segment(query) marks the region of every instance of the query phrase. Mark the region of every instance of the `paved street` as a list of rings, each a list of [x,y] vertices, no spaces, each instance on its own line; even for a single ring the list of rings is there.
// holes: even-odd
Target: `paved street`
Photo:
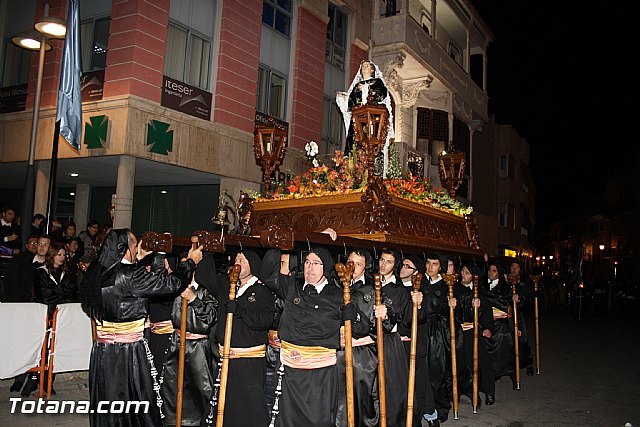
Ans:
[[[638,317],[629,320],[603,316],[579,321],[572,319],[563,308],[554,308],[543,312],[541,320],[541,375],[529,377],[523,374],[521,378],[522,387],[521,391],[512,391],[509,379],[503,379],[497,382],[497,403],[491,407],[482,406],[478,414],[472,414],[470,401],[464,396],[461,400],[459,412],[460,420],[452,420],[452,414],[445,425],[449,427],[478,426],[507,426],[511,427],[549,425],[586,426],[624,426],[628,423],[636,427],[640,426],[640,393],[636,387],[640,382],[640,369],[636,359],[640,353],[640,342],[633,328],[637,326]],[[63,426],[88,426],[87,415],[24,415],[10,414],[10,397],[19,397],[18,393],[8,393],[12,380],[0,381],[0,426],[58,425]],[[56,381],[57,399],[88,400],[86,372],[77,374],[61,375]],[[533,337],[533,324],[528,327]]]

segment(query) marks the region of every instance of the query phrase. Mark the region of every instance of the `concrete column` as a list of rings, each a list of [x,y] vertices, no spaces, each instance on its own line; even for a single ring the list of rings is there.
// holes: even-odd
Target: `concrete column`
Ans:
[[[77,184],[75,190],[74,220],[76,224],[77,229],[77,233],[85,230],[88,219],[90,196],[90,184]]]
[[[431,5],[431,20],[432,28],[431,35],[434,41],[438,40],[437,39],[437,22],[436,20],[437,0],[432,0]]]
[[[44,161],[38,161],[35,163],[36,175],[35,181],[34,214],[39,213],[44,215],[47,210],[47,204],[50,170],[51,162],[48,160]]]
[[[124,155],[120,157],[118,169],[116,189],[116,197],[114,219],[113,229],[131,227],[135,177],[136,158]]]

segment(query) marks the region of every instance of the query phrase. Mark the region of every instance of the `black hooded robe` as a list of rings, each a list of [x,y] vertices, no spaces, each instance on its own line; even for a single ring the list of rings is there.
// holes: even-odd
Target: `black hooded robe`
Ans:
[[[111,342],[99,338],[93,345],[90,359],[89,376],[90,400],[90,425],[110,427],[129,426],[145,426],[156,427],[162,424],[161,401],[156,371],[147,341],[142,337],[134,342]],[[85,288],[98,288],[98,299],[87,300],[96,319],[99,336],[105,321],[115,325],[135,321],[143,323],[148,314],[148,297],[177,293],[187,282],[189,273],[195,268],[191,259],[182,263],[172,276],[165,271],[158,273],[148,272],[146,268],[121,262],[128,248],[128,230],[113,230],[106,240],[99,256],[89,268],[83,284]],[[124,413],[108,413],[101,402],[107,401],[111,405],[116,401],[124,403]],[[141,409],[135,411],[137,401]]]

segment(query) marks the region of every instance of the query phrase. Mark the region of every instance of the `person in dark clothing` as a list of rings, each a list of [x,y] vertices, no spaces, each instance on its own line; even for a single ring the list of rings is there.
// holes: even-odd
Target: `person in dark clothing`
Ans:
[[[48,315],[49,323],[48,328],[53,322],[52,317],[58,305],[71,302],[75,299],[77,292],[76,276],[74,272],[69,270],[66,261],[66,251],[63,245],[57,242],[53,242],[49,247],[43,264],[35,270],[33,286],[34,292],[34,301],[48,306]],[[31,376],[22,391],[21,395],[28,396],[38,387],[39,379],[39,375],[35,372]],[[56,391],[52,389],[52,395]]]
[[[384,333],[384,356],[386,380],[387,422],[388,426],[404,426],[406,418],[407,394],[409,366],[407,355],[398,330],[402,326],[406,329],[411,328],[412,310],[413,304],[411,299],[416,298],[419,304],[423,301],[421,292],[409,293],[399,280],[398,276],[402,259],[398,253],[390,249],[382,248],[378,262],[379,272],[381,276],[383,296],[390,305],[396,316],[396,323],[389,333]]]
[[[182,416],[181,425],[192,426],[199,426],[204,424],[206,416],[209,412],[209,405],[213,392],[212,361],[213,357],[209,340],[209,332],[215,326],[218,316],[216,300],[207,289],[194,279],[187,288],[177,297],[173,301],[171,311],[171,319],[174,331],[172,335],[171,343],[163,369],[161,394],[164,403],[165,425],[175,425],[176,420],[177,388],[178,369],[180,350],[180,328],[182,316],[182,299],[186,298],[188,302],[186,316],[187,315],[183,385]]]
[[[427,328],[428,352],[429,371],[435,406],[435,413],[430,413],[427,409],[423,414],[423,418],[432,426],[437,419],[441,423],[447,421],[452,399],[452,376],[450,326],[450,307],[455,307],[457,302],[448,298],[448,286],[440,273],[441,269],[441,258],[436,254],[431,254],[427,256],[426,271],[427,277],[423,284],[424,304],[427,315]],[[464,364],[462,329],[456,321],[456,358],[458,385],[458,390],[466,390],[471,379],[470,373]]]
[[[81,289],[81,298],[87,310],[96,321],[97,338],[92,347],[89,371],[90,405],[91,409],[90,420],[92,426],[160,426],[162,422],[162,399],[152,356],[143,334],[145,321],[148,315],[148,297],[175,295],[188,284],[192,271],[203,256],[200,248],[189,250],[188,259],[181,262],[175,271],[170,274],[165,270],[158,272],[134,264],[138,255],[142,258],[148,254],[139,245],[136,237],[129,229],[116,229],[109,233],[98,256],[87,269]],[[96,409],[100,401],[148,401],[148,410],[137,413],[99,413]]]
[[[269,423],[268,411],[264,391],[264,384],[266,365],[265,357],[268,338],[268,331],[274,320],[274,298],[272,293],[259,279],[255,274],[260,271],[261,259],[254,250],[244,249],[236,254],[235,261],[241,268],[238,283],[230,283],[229,276],[217,274],[214,257],[205,257],[202,274],[197,274],[196,279],[209,289],[214,297],[218,299],[218,322],[216,330],[216,340],[219,346],[219,354],[223,353],[227,315],[233,313],[233,325],[229,352],[230,354],[224,416],[224,425],[232,427],[250,425],[265,426]],[[207,423],[214,424],[217,411],[217,395],[216,390],[210,403]],[[237,287],[234,301],[228,300],[231,286]]]
[[[31,302],[33,299],[33,274],[35,270],[34,265],[34,258],[37,252],[38,244],[38,236],[33,235],[28,238],[24,251],[13,257],[6,270],[5,277],[5,286],[6,298],[4,302]]]
[[[269,331],[269,342],[266,351],[265,393],[268,410],[271,417],[275,416],[274,411],[275,398],[281,394],[281,383],[279,389],[278,385],[279,373],[283,372],[284,368],[280,360],[280,351],[281,345],[278,333],[278,327],[281,315],[284,308],[284,300],[274,295],[275,301],[275,310],[273,323]],[[302,276],[302,272],[298,264],[298,256],[296,252],[283,252],[281,255],[280,272],[285,275],[290,275],[294,277]],[[279,409],[275,407],[276,412]]]
[[[34,301],[49,305],[49,315],[52,315],[57,305],[70,302],[75,298],[77,291],[76,278],[73,273],[70,274],[66,261],[66,251],[65,246],[57,242],[55,242],[50,245],[43,265],[36,269],[34,280]]]
[[[383,327],[386,333],[390,333],[396,324],[396,316],[389,304],[375,305],[375,294],[372,275],[374,270],[373,259],[366,249],[356,248],[349,253],[347,260],[354,263],[354,269],[350,287],[351,293],[351,303],[355,305],[357,310],[364,314],[370,325],[369,332],[365,336],[352,334],[352,351],[355,421],[357,425],[368,427],[378,426],[380,411],[379,403],[376,337],[376,318],[383,318]],[[346,399],[346,388],[345,359],[344,348],[337,352],[340,383],[338,413],[336,427],[347,426]]]
[[[159,377],[162,377],[165,362],[167,358],[172,341],[174,329],[171,317],[171,312],[175,296],[171,295],[166,295],[162,296],[149,298],[149,327],[146,335],[149,343],[149,346]],[[165,259],[167,260],[170,270],[176,269],[179,261],[187,256],[186,251],[177,257],[173,256],[169,258],[163,253],[153,253],[146,256],[137,263],[149,267],[151,271],[161,272],[165,267]]]
[[[31,225],[30,235],[34,235],[38,236],[42,234],[43,232],[45,220],[46,219],[44,215],[39,213],[38,213],[33,216],[32,220]]]
[[[473,277],[476,272],[475,266],[471,263],[463,263],[461,270],[460,280],[454,285],[454,295],[457,301],[456,315],[462,323],[465,361],[468,368],[473,372],[474,323],[474,307],[478,306],[479,314],[478,347],[478,378],[479,390],[485,394],[485,404],[493,405],[495,401],[495,376],[487,348],[487,339],[491,338],[494,327],[493,313],[483,289],[478,290],[478,300],[474,300]],[[461,390],[465,394],[472,393],[472,390]]]
[[[263,282],[286,302],[279,324],[279,333],[281,341],[281,361],[284,366],[282,378],[282,393],[276,400],[274,407],[278,405],[277,422],[280,427],[297,427],[304,426],[331,427],[335,424],[338,402],[338,374],[336,350],[340,348],[340,327],[345,319],[352,320],[354,334],[360,334],[370,329],[363,313],[359,313],[353,304],[343,305],[343,292],[335,284],[331,283],[334,261],[327,248],[317,247],[312,249],[303,257],[304,277],[300,280],[280,273],[280,250],[270,250],[265,254],[260,276]]]
[[[84,254],[87,255],[92,252],[96,251],[96,247],[95,243],[99,230],[99,224],[96,220],[92,220],[87,223],[86,230],[82,231],[78,236],[83,244]]]
[[[406,255],[404,258],[400,267],[399,276],[402,285],[407,292],[410,293],[412,289],[412,279],[418,274],[425,274],[425,263],[423,259],[416,255]],[[411,324],[405,326],[405,324],[399,324],[398,328],[407,356],[407,360],[409,360],[411,341]],[[420,320],[426,320],[426,316],[423,316]]]
[[[12,205],[5,205],[2,210],[2,215],[0,219],[0,246],[3,246],[9,249],[12,253],[12,255],[17,255],[20,251],[21,244],[20,239],[20,229],[14,222],[16,214],[15,209]]]
[[[501,267],[497,262],[490,260],[487,267],[487,277],[482,279],[480,283],[489,304],[491,304],[494,321],[494,328],[492,336],[487,339],[487,346],[496,380],[506,375],[511,378],[514,390],[516,388],[515,375],[515,362],[514,341],[512,325],[513,321],[513,300],[511,287],[505,280]]]
[[[6,298],[4,302],[10,303],[33,302],[33,288],[35,267],[34,258],[37,252],[38,240],[38,236],[30,236],[27,241],[24,251],[13,257],[7,268],[5,277],[6,289]],[[19,392],[22,388],[29,373],[26,373],[16,376],[10,390],[12,392]],[[32,391],[28,391],[27,396]]]
[[[516,262],[512,262],[510,266],[509,277],[513,278],[516,287],[518,311],[519,345],[520,369],[526,368],[526,374],[529,376],[534,376],[532,352],[526,325],[525,318],[529,318],[533,315],[534,305],[534,286],[531,280],[522,277],[520,265]]]

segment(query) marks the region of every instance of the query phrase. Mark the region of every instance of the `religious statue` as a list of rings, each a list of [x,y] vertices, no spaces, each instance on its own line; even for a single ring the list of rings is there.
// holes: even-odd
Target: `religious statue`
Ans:
[[[362,61],[358,72],[354,78],[347,92],[338,92],[336,96],[336,101],[343,115],[345,128],[347,134],[346,143],[344,151],[346,156],[349,153],[354,142],[354,132],[352,116],[351,112],[353,107],[359,106],[367,103],[371,95],[376,103],[385,105],[389,113],[388,124],[388,131],[386,141],[382,151],[384,160],[383,165],[383,177],[386,178],[389,165],[389,152],[390,142],[394,137],[393,122],[393,118],[391,106],[391,99],[388,90],[381,73],[377,65],[370,61]]]

